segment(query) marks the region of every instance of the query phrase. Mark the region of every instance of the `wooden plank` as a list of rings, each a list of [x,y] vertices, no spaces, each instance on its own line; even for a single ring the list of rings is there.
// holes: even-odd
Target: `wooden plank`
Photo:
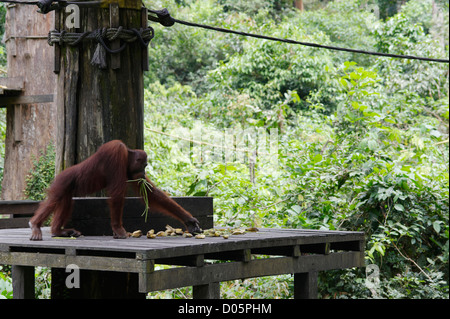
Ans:
[[[53,71],[55,74],[59,74],[61,69],[61,63],[60,59],[61,55],[61,49],[59,45],[60,44],[54,43],[54,49],[53,47],[54,56]],[[54,30],[61,30],[60,24],[61,18],[61,13],[59,9],[55,9],[54,20]]]
[[[90,256],[69,256],[62,254],[40,253],[12,252],[0,252],[0,260],[5,264],[27,266],[38,266],[60,268],[65,268],[71,264],[75,264],[81,268],[79,269],[125,272],[131,272],[140,273],[152,270],[154,263],[152,260],[141,260],[121,258],[102,257]]]
[[[14,111],[14,115],[13,132],[14,138],[13,138],[15,143],[21,142],[23,137],[22,120],[22,105],[18,104],[14,105],[13,104]],[[2,97],[0,98],[0,104],[1,102]]]
[[[358,252],[346,252],[326,255],[313,255],[297,257],[285,257],[253,260],[249,262],[237,262],[213,264],[200,267],[186,267],[163,270],[156,271],[150,274],[146,275],[146,280],[140,280],[139,292],[146,292],[169,289],[187,286],[192,286],[205,285],[212,282],[225,281],[248,278],[277,275],[292,273],[304,273],[312,271],[321,271],[333,269],[341,269],[355,267],[361,267],[360,258],[362,253]]]
[[[12,218],[0,218],[0,229],[15,228],[27,228],[29,220],[38,206],[39,202],[33,201],[29,201],[26,200],[22,201],[0,201],[0,215],[8,215]]]
[[[23,215],[32,215],[37,208],[39,204],[39,201],[25,200],[21,200],[19,201],[0,201],[0,214]],[[1,220],[0,218],[0,222],[1,224]]]
[[[106,197],[100,197],[96,198],[74,198],[74,208],[71,221],[68,227],[72,227],[78,230],[86,236],[105,235],[111,236],[112,232],[110,224],[110,215]],[[156,231],[165,230],[165,226],[168,224],[175,228],[186,228],[183,224],[177,220],[150,210],[146,223],[143,213],[145,208],[143,201],[138,197],[128,197],[125,199],[123,219],[124,227],[129,231],[141,230],[145,233],[152,228]],[[172,197],[177,203],[190,212],[198,219],[203,228],[213,228],[213,197]]]
[[[1,87],[5,87],[4,89],[10,91],[8,90],[15,91],[22,91],[24,87],[24,78],[20,76],[16,77],[0,77],[0,85]]]
[[[56,149],[55,168],[57,173],[75,164],[76,164],[76,155],[75,144],[78,136],[77,129],[77,124],[79,120],[78,115],[78,108],[77,103],[78,101],[77,88],[79,84],[80,70],[80,49],[78,46],[74,47],[60,46],[60,71],[57,78],[56,88],[57,104],[57,110],[56,114],[57,120]],[[64,20],[64,13],[60,10],[61,20]]]
[[[54,98],[54,94],[44,94],[40,95],[28,95],[14,96],[6,97],[4,96],[0,97],[0,107],[4,107],[9,105],[24,104],[46,103],[53,102]]]
[[[142,49],[142,67],[143,71],[148,71],[149,69],[148,49],[147,47],[146,47]],[[148,12],[147,8],[143,7],[142,9],[141,7],[141,25],[143,29],[146,29],[148,26]]]
[[[107,202],[108,198],[74,198],[74,210],[72,219],[76,222],[68,225],[68,227],[73,227],[80,230],[85,235],[104,235],[111,236],[112,232],[110,224],[110,217],[109,208]],[[165,230],[165,226],[169,224],[176,228],[184,228],[183,224],[172,218],[153,212],[149,212],[147,223],[142,215],[144,209],[144,205],[139,197],[127,197],[125,201],[124,212],[124,227],[131,232],[140,229],[145,232],[151,229],[160,230]],[[213,198],[209,197],[174,197],[173,199],[186,209],[191,211],[205,229],[213,227]],[[14,215],[23,214],[32,216],[37,209],[40,201],[0,201],[0,214]],[[11,227],[13,222],[4,222],[0,218],[0,229]],[[23,222],[14,227],[28,227],[28,224]]]
[[[28,226],[28,222],[29,224],[30,217],[27,217],[23,218],[4,218],[0,219],[0,229],[19,228],[29,227]]]
[[[34,242],[28,240],[30,233],[30,229],[8,230],[0,230],[0,243],[35,249],[42,247],[60,248],[64,249],[69,246],[74,246],[78,249],[85,249],[109,251],[148,252],[148,259],[157,259],[181,257],[191,255],[210,254],[247,249],[251,249],[253,253],[264,253],[284,255],[283,250],[289,249],[295,249],[296,245],[302,246],[305,240],[307,245],[312,241],[314,244],[331,238],[318,236],[317,237],[305,236],[293,229],[288,237],[280,237],[268,236],[271,232],[266,230],[253,234],[251,233],[238,236],[232,236],[228,239],[224,239],[219,237],[208,237],[204,239],[200,239],[176,237],[160,237],[153,239],[148,239],[144,237],[138,238],[130,238],[126,240],[113,240],[111,236],[89,236],[77,238],[76,240],[62,239],[54,239],[49,237],[49,228],[43,228],[44,240],[40,242]],[[322,243],[322,245],[315,245],[309,246],[309,248],[322,247],[326,246]],[[359,251],[364,251],[364,246],[362,243]],[[279,247],[281,253],[276,253]],[[349,236],[351,240],[355,236]],[[286,255],[291,255],[287,251]],[[325,249],[320,252],[324,253]]]
[[[110,26],[111,28],[115,28],[119,27],[120,22],[119,17],[119,3],[110,3],[109,6],[110,22]],[[120,53],[110,54],[111,58],[111,69],[115,70],[120,68]],[[111,42],[111,48],[112,50],[116,50],[120,48],[120,41],[121,40],[117,39]]]
[[[16,43],[16,39],[14,37],[16,34],[16,4],[10,4],[9,6],[8,4],[8,9],[9,13],[11,26],[7,38],[12,38],[10,39],[11,43],[9,45],[8,52],[12,57],[16,57],[17,53]]]
[[[205,298],[220,296],[219,282],[237,279],[292,273],[296,274],[296,297],[312,297],[316,292],[314,285],[315,272],[327,270],[364,266],[364,243],[362,234],[357,234],[360,239],[357,246],[355,242],[338,242],[337,248],[361,249],[359,251],[337,252],[327,251],[328,241],[332,236],[323,236],[322,232],[307,233],[297,230],[284,231],[263,229],[259,232],[236,236],[227,240],[220,238],[208,237],[202,240],[177,237],[166,237],[149,240],[145,238],[131,238],[127,240],[114,240],[109,237],[82,237],[76,240],[64,239],[47,239],[41,242],[28,241],[29,230],[0,230],[0,263],[27,266],[40,265],[50,267],[63,268],[72,263],[77,264],[82,269],[93,271],[131,272],[138,275],[139,292],[144,292],[188,286],[194,286],[195,296]],[[319,244],[307,244],[308,248],[320,249],[316,254],[300,255],[302,244],[286,245],[286,243],[297,243],[306,238],[309,243],[312,237],[323,242]],[[276,254],[281,252],[291,256],[251,260],[251,254],[255,252]],[[242,261],[214,264],[204,264],[204,258],[214,257],[223,260],[237,259]],[[154,263],[161,263],[176,265],[189,265],[184,267],[154,271]],[[335,236],[353,239],[355,234],[346,233]],[[43,232],[48,235],[48,227]]]

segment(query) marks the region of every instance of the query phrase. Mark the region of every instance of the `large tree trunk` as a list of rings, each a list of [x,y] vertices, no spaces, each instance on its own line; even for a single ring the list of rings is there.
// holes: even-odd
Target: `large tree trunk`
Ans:
[[[60,72],[58,78],[57,102],[58,106],[58,130],[56,170],[61,170],[80,162],[95,152],[99,146],[113,139],[120,139],[131,148],[143,148],[143,85],[142,48],[138,42],[132,42],[119,54],[107,54],[107,69],[101,69],[90,64],[97,45],[95,42],[84,42],[77,47],[61,46]],[[61,11],[59,30],[65,29],[70,32],[80,32],[91,31],[105,27],[110,27],[110,8],[89,8],[81,7],[80,12],[80,28],[76,30],[67,29],[64,22],[68,15]],[[141,27],[141,9],[120,9],[119,25],[127,29]],[[120,60],[120,68],[111,69],[112,59]],[[133,0],[139,4],[138,0]]]
[[[91,155],[103,144],[114,139],[120,139],[130,148],[143,148],[143,64],[144,51],[137,41],[129,44],[120,54],[106,54],[107,68],[103,69],[90,64],[98,43],[85,41],[74,47],[64,45],[55,51],[60,50],[59,70],[57,89],[58,121],[56,168],[57,172],[82,161]],[[81,278],[81,288],[68,291],[64,288],[65,273],[54,269],[52,275],[52,297],[69,296],[84,298],[143,298],[146,294],[139,294],[137,287],[137,274],[94,271],[83,271]],[[57,29],[80,33],[93,31],[100,28],[110,28],[112,23],[127,29],[134,28],[138,29],[146,23],[147,15],[141,11],[141,0],[129,0],[119,3],[129,8],[94,8],[80,7],[80,29],[67,29],[66,20],[68,14],[61,12],[57,18]]]
[[[53,26],[53,13],[46,15],[38,14],[36,6],[22,5],[8,5],[6,19],[5,38],[7,54],[7,60],[8,78],[14,78],[21,77],[20,81],[23,83],[23,96],[38,95],[51,95],[55,92],[56,78],[53,72],[53,51],[47,42],[47,34]],[[55,142],[56,126],[56,110],[54,102],[44,103],[13,105],[7,106],[7,128],[5,146],[5,152],[4,173],[1,198],[5,200],[18,200],[24,198],[25,181],[27,173],[33,168],[33,157],[38,159],[41,151],[45,151],[49,143]]]

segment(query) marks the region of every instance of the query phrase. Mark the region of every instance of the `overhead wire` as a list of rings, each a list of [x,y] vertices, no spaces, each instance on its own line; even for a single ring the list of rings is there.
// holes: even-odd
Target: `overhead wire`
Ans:
[[[166,8],[161,10],[148,10],[151,14],[156,14],[156,17],[149,14],[149,20],[160,23],[165,26],[171,26],[177,23],[188,26],[201,28],[220,32],[233,34],[267,40],[312,47],[340,51],[355,53],[378,56],[396,58],[418,60],[441,63],[449,63],[449,59],[441,59],[407,55],[403,55],[370,51],[332,46],[300,41],[290,39],[280,38],[233,30],[224,28],[211,26],[197,23],[190,22],[173,18],[167,10]]]
[[[440,63],[450,63],[449,59],[443,59],[409,55],[396,54],[356,49],[333,46],[294,40],[292,39],[280,38],[235,30],[202,24],[176,19],[172,17],[166,8],[160,10],[154,10],[148,9],[149,12],[148,19],[154,22],[157,22],[167,27],[174,25],[176,23],[191,27],[195,27],[225,33],[273,41],[305,46],[324,49],[345,52],[369,55],[393,58],[426,61]],[[60,5],[64,5],[73,4],[85,6],[97,6],[104,1],[82,1],[84,2],[61,0],[54,1],[50,0],[32,1],[8,0],[0,0],[0,2],[15,4],[38,5],[41,9],[42,13],[46,13],[56,8]],[[49,6],[54,2],[59,4],[55,6]]]

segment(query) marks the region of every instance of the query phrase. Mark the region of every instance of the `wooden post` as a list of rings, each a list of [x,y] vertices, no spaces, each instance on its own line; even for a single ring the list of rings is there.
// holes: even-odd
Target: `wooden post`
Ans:
[[[2,80],[6,82],[7,88],[11,83],[19,89],[12,96],[0,95],[4,99],[10,98],[16,100],[7,103],[7,126],[5,144],[4,177],[2,183],[1,200],[23,200],[27,174],[33,167],[33,158],[38,158],[51,142],[55,143],[56,131],[56,108],[53,102],[53,95],[56,90],[56,78],[53,72],[53,50],[47,43],[48,32],[53,28],[53,12],[45,15],[36,13],[36,6],[13,4],[6,4],[7,9],[4,40],[6,45],[8,78]],[[46,95],[47,99],[41,100],[35,98]]]
[[[143,76],[142,59],[143,51],[138,41],[129,43],[122,52],[114,54],[106,54],[107,69],[101,69],[91,64],[91,60],[96,49],[97,43],[93,41],[74,47],[65,45],[60,46],[60,61],[61,69],[58,75],[58,87],[57,91],[58,111],[57,155],[56,164],[57,172],[82,161],[92,154],[103,144],[114,139],[120,139],[131,148],[143,148]],[[60,22],[59,30],[63,30],[80,33],[118,25],[126,29],[136,28],[140,29],[142,25],[141,1],[137,0],[119,1],[119,7],[117,11],[117,4],[103,7],[80,7],[80,28],[68,29],[65,22],[67,15],[62,9],[59,18]],[[113,42],[113,48],[118,44]]]
[[[218,282],[214,282],[204,285],[193,286],[193,298],[196,299],[220,299],[220,283]]]
[[[139,42],[128,43],[125,49],[119,53],[106,53],[107,67],[102,69],[90,63],[97,46],[95,41],[85,41],[77,46],[60,45],[59,49],[60,59],[60,69],[57,82],[57,121],[58,125],[56,159],[56,171],[60,171],[84,160],[95,152],[103,144],[114,139],[120,139],[130,148],[143,148],[143,72],[142,62],[143,51]],[[125,29],[140,29],[143,24],[141,9],[142,4],[140,0],[129,0],[125,1],[108,1],[104,7],[80,7],[80,26],[69,29],[66,23],[67,13],[63,10],[59,11],[59,16],[55,21],[59,22],[58,30],[77,33],[90,32],[100,29],[121,26]],[[134,274],[94,271],[81,271],[81,286],[78,291],[72,291],[69,295],[81,296],[85,298],[109,298],[146,297],[138,292],[138,276]],[[59,289],[65,289],[63,284],[58,286],[57,282],[63,283],[66,275],[63,271],[53,271],[55,284],[52,288],[52,296],[68,296]],[[119,40],[106,44],[114,49],[123,44]]]
[[[33,266],[23,266],[13,265],[12,268],[13,297],[15,299],[35,299],[35,279],[34,281],[35,270]]]
[[[306,273],[298,273],[294,274],[294,299],[318,299],[318,271],[311,271]]]

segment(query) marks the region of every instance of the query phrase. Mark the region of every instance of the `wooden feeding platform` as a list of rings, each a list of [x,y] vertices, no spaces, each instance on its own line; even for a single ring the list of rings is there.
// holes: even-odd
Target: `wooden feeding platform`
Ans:
[[[220,282],[247,278],[288,274],[294,274],[294,298],[317,298],[317,272],[323,271],[364,266],[364,233],[360,232],[309,230],[301,229],[260,229],[256,232],[249,231],[239,235],[230,235],[228,239],[221,237],[207,237],[203,239],[189,238],[178,236],[158,237],[151,239],[146,238],[145,234],[151,227],[151,220],[159,218],[149,214],[147,228],[141,227],[143,237],[120,240],[107,236],[86,235],[75,239],[51,238],[48,227],[43,229],[43,241],[29,241],[30,229],[22,228],[0,230],[0,264],[13,265],[13,278],[14,298],[34,297],[34,266],[50,267],[54,270],[60,270],[60,275],[65,278],[68,274],[64,271],[68,265],[74,264],[80,268],[81,288],[66,289],[63,295],[75,298],[80,297],[92,296],[94,278],[102,276],[101,291],[95,296],[106,297],[118,297],[117,292],[123,297],[145,297],[146,292],[189,286],[193,286],[193,298],[220,298]],[[120,273],[128,274],[126,287],[133,287],[134,291],[125,295],[125,291],[118,292],[120,285],[115,277],[112,290],[106,278]],[[61,296],[56,285],[52,281],[52,298]],[[197,218],[206,218],[212,223],[212,214],[205,208],[202,214],[208,214]],[[203,198],[203,205],[211,210],[209,198]],[[156,264],[170,265],[175,267],[155,267]],[[138,210],[141,224],[144,218],[140,216],[143,210]],[[175,225],[173,220],[165,218],[169,224]],[[128,226],[127,231],[137,230]],[[182,205],[184,199],[178,199]],[[134,203],[138,200],[128,199]]]

